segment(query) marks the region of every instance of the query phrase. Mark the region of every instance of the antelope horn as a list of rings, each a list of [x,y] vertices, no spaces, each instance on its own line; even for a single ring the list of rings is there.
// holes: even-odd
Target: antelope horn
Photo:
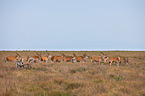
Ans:
[[[100,53],[104,55],[104,53],[102,52]]]
[[[74,57],[75,56],[77,55],[73,53]]]
[[[63,53],[61,54],[64,56],[65,56]]]

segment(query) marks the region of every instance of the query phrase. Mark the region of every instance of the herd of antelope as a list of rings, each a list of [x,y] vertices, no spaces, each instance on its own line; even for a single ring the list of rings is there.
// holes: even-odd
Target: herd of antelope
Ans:
[[[73,63],[78,62],[82,63],[80,62],[84,63],[89,57],[91,59],[91,63],[96,62],[100,63],[99,64],[99,65],[105,63],[109,63],[111,67],[111,65],[114,61],[116,65],[117,64],[118,67],[119,65],[119,63],[124,63],[128,64],[128,59],[127,59],[123,57],[117,56],[119,57],[110,57],[105,54],[102,51],[101,54],[103,56],[95,56],[97,57],[88,56],[85,54],[82,56],[75,56],[77,55],[73,53],[73,56],[65,56],[62,52],[61,54],[60,52],[61,56],[53,56],[48,53],[47,52],[47,56],[44,57],[42,56],[38,53],[37,54],[36,52],[37,56],[28,56],[26,61],[29,63],[40,62],[45,62],[47,63],[49,59],[52,62],[50,63],[63,62],[71,62]],[[23,64],[23,58],[21,58],[21,56],[17,53],[16,52],[16,56],[12,57],[6,57],[4,61],[7,62],[11,61],[16,62],[16,67],[26,67],[24,66],[31,68],[30,64]]]

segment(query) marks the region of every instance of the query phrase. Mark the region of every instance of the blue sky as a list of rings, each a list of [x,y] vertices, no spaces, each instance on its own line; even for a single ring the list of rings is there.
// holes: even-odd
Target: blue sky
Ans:
[[[145,0],[0,0],[0,49],[18,49],[16,48],[23,49],[145,49]]]

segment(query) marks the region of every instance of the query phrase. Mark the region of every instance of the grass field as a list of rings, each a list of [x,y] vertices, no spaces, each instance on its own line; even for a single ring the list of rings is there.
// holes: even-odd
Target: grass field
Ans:
[[[117,57],[118,56],[122,56],[129,59],[129,63],[127,66],[124,62],[118,67],[114,64],[111,66],[107,63],[103,65],[99,65],[98,63],[92,63],[91,65],[90,58],[84,63],[69,63],[71,62],[51,63],[50,61],[47,63],[41,62],[32,64],[33,69],[28,69],[24,68],[20,69],[16,68],[15,63],[16,62],[10,62],[6,63],[2,60],[8,56],[16,56],[15,52],[1,51],[0,54],[0,96],[145,96],[145,51],[106,51],[102,52],[106,54],[109,56]],[[101,53],[99,51],[87,52],[82,51],[82,52],[69,52],[65,51],[61,52],[51,52],[53,51],[49,52],[52,56],[59,55],[60,57],[60,53],[64,53],[67,56],[73,56],[73,53],[74,53],[79,56],[83,56],[81,55],[86,54],[89,56],[101,56]],[[23,57],[25,62],[27,56],[37,55],[36,54],[36,52],[24,51],[19,51],[18,53]],[[37,53],[43,54],[42,55],[42,56],[46,56],[48,52],[42,51]]]

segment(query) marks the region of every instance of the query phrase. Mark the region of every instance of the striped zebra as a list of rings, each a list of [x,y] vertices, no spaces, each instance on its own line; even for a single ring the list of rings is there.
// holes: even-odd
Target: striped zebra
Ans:
[[[16,67],[18,68],[22,68],[20,67],[25,68],[32,68],[30,64],[23,64],[23,57],[20,61],[16,61]]]
[[[23,57],[20,61],[16,61],[16,67],[19,68],[20,68],[21,65],[22,67],[23,63]]]

